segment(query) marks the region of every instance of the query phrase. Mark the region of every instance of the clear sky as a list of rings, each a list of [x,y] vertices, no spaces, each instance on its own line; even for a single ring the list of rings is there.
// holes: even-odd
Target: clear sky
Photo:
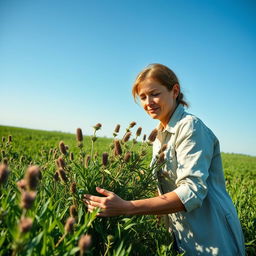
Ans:
[[[127,1],[115,0],[37,0],[0,0],[0,124],[47,130],[55,130],[75,133],[76,127],[81,127],[85,135],[90,135],[93,131],[92,126],[99,122],[103,125],[98,135],[110,137],[116,124],[120,122],[122,135],[131,121],[137,121],[137,126],[142,126],[144,133],[148,134],[157,124],[157,120],[152,120],[139,105],[134,103],[131,93],[131,86],[137,74],[149,63],[162,63],[174,70],[179,77],[182,89],[190,105],[188,111],[198,116],[209,126],[220,140],[221,151],[248,154],[256,156],[256,88],[255,84],[256,64],[256,2],[252,0],[186,0],[131,0]]]

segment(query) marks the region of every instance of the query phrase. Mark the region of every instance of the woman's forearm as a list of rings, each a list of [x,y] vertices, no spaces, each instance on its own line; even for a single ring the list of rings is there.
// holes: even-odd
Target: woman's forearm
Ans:
[[[175,192],[171,192],[155,197],[151,198],[138,200],[130,201],[130,205],[128,210],[127,211],[127,215],[146,215],[144,214],[150,215],[165,214],[172,213],[180,211],[185,211],[185,208],[183,204]]]

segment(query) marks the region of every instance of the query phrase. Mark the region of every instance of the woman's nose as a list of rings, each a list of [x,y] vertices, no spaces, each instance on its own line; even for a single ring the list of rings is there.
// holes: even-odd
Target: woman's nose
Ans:
[[[148,96],[146,99],[146,104],[149,105],[152,103],[152,97]]]

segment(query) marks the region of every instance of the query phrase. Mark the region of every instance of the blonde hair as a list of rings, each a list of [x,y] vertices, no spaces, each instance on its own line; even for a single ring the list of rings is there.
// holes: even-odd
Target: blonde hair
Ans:
[[[132,88],[132,94],[135,100],[138,95],[138,87],[142,82],[148,78],[150,78],[158,82],[162,85],[166,87],[170,92],[175,84],[176,84],[180,85],[177,77],[173,71],[166,66],[161,64],[150,64],[143,70],[137,76]],[[189,106],[187,102],[183,99],[184,97],[183,93],[180,90],[177,100],[178,105],[179,103],[187,107]]]

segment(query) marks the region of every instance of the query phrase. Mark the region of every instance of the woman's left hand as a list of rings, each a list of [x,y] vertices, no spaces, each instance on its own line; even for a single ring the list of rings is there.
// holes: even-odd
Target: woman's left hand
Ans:
[[[114,193],[110,191],[108,191],[102,188],[96,187],[96,191],[101,194],[105,196],[104,197],[92,196],[94,195],[86,194],[84,196],[84,202],[87,206],[88,207],[88,211],[91,212],[96,208],[100,208],[100,212],[96,215],[106,217],[129,214],[128,213],[129,210],[132,206],[131,202],[124,200]]]

